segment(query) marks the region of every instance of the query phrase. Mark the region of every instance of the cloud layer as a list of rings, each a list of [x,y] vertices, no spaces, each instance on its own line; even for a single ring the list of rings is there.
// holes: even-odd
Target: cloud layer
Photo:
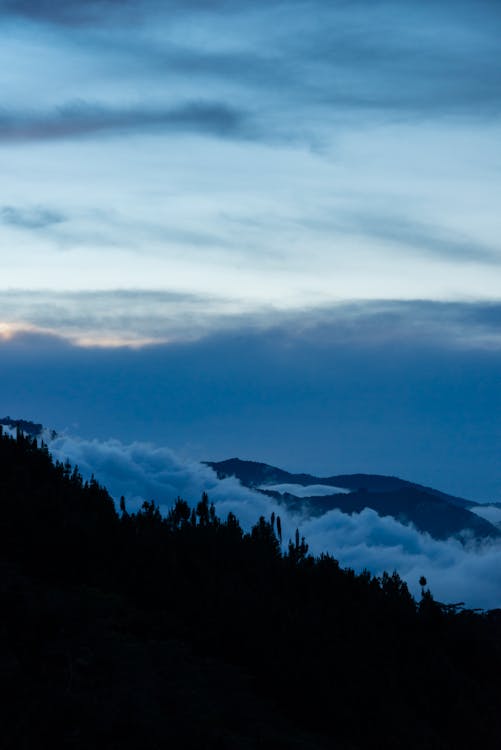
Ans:
[[[0,115],[0,142],[13,143],[76,138],[92,134],[110,132],[120,134],[129,134],[138,130],[165,133],[197,133],[230,138],[251,138],[251,128],[246,122],[244,113],[223,103],[196,101],[168,108],[149,108],[131,107],[113,108],[83,103],[61,107],[57,111],[44,114],[30,114],[16,113]]]
[[[153,290],[117,290],[66,293],[16,290],[0,291],[0,320],[4,327],[58,336],[71,342],[88,346],[111,345],[146,345],[188,341],[240,331],[242,336],[269,332],[298,343],[303,339],[316,342],[320,346],[351,346],[364,348],[398,343],[405,346],[435,345],[450,348],[499,350],[501,346],[501,302],[452,302],[380,300],[360,300],[294,310],[267,305],[246,304],[240,298]],[[34,208],[20,213],[6,207],[0,210],[0,219],[17,225],[43,227],[63,222],[65,218],[48,209]]]
[[[281,516],[285,539],[292,538],[297,525],[306,537],[312,553],[330,552],[344,565],[360,571],[366,568],[379,575],[384,571],[397,570],[408,582],[415,595],[419,593],[418,577],[425,574],[436,598],[447,603],[465,601],[468,606],[490,608],[501,606],[501,543],[465,548],[455,540],[439,542],[390,518],[381,518],[370,508],[351,516],[332,510],[323,517],[307,520],[290,516],[268,499],[243,487],[234,479],[219,480],[210,468],[191,460],[181,459],[170,450],[142,443],[125,445],[117,441],[88,441],[64,436],[49,444],[53,455],[63,461],[67,458],[78,465],[86,479],[93,473],[99,481],[107,486],[117,501],[122,494],[126,497],[129,510],[136,510],[145,499],[154,499],[165,513],[179,495],[194,505],[205,490],[214,502],[219,515],[225,517],[230,511],[235,513],[247,530],[262,515],[269,517],[273,511]]]
[[[61,25],[65,33],[85,34],[89,46],[96,44],[95,31],[111,26],[132,37],[128,56],[155,72],[162,68],[161,62],[178,70],[189,65],[191,74],[229,78],[238,75],[241,85],[249,82],[249,70],[267,58],[273,62],[261,83],[276,92],[277,77],[289,77],[286,97],[300,98],[327,110],[363,110],[430,117],[439,113],[482,116],[499,113],[499,62],[496,55],[496,32],[501,24],[499,10],[491,3],[450,2],[442,0],[430,8],[409,2],[354,3],[350,8],[344,3],[332,3],[327,6],[319,0],[251,3],[245,0],[234,3],[193,1],[160,3],[150,0],[135,3],[106,0],[86,2],[29,2],[22,0],[7,0],[2,3],[5,16],[34,23]],[[200,35],[202,50],[190,44],[165,45],[178,37],[167,32],[158,40],[157,28],[192,31],[201,24],[206,31]],[[230,32],[233,43],[226,46],[216,39],[217,28]],[[108,46],[108,57],[113,57],[121,34],[115,34]],[[138,28],[141,32],[139,44],[135,39]],[[260,37],[265,39],[262,48],[256,41]]]
[[[131,512],[139,509],[145,500],[154,500],[165,514],[178,496],[188,500],[192,506],[197,503],[205,490],[221,511],[226,513],[238,507],[240,521],[248,528],[262,514],[269,515],[273,509],[278,510],[267,498],[244,487],[234,478],[219,480],[212,469],[194,460],[182,459],[169,449],[139,442],[126,445],[117,440],[103,441],[94,440],[90,441],[63,436],[49,442],[50,450],[54,457],[62,461],[68,458],[73,464],[77,464],[84,477],[88,479],[93,473],[99,481],[104,484],[117,501],[123,494],[127,500],[127,507]]]

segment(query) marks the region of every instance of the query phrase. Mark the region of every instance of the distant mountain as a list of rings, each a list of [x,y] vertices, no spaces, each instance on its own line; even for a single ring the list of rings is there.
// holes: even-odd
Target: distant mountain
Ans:
[[[219,478],[234,476],[244,485],[271,497],[291,511],[314,516],[319,516],[334,508],[346,513],[355,513],[370,507],[382,516],[391,516],[403,523],[411,523],[422,532],[426,532],[437,539],[455,537],[465,541],[472,537],[478,539],[499,538],[501,533],[495,526],[468,509],[478,505],[471,501],[444,493],[437,490],[391,476],[364,474],[340,475],[321,477],[304,473],[291,473],[276,467],[263,463],[232,458],[221,462],[205,462],[215,470]],[[306,487],[318,485],[349,490],[347,494],[338,491],[325,495],[300,496],[289,492],[279,492],[272,486],[285,484]]]

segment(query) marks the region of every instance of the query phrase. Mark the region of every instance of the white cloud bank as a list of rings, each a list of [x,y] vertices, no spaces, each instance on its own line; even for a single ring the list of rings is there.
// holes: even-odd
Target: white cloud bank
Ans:
[[[436,599],[446,602],[464,601],[470,607],[492,608],[501,606],[501,543],[489,543],[464,547],[456,540],[438,541],[410,526],[404,526],[391,517],[380,518],[371,508],[350,516],[334,509],[320,518],[304,519],[287,515],[285,511],[263,495],[245,488],[234,478],[219,480],[213,470],[198,462],[180,458],[169,449],[138,442],[126,445],[116,440],[103,442],[62,436],[49,443],[54,458],[65,461],[66,457],[79,468],[85,479],[93,474],[100,483],[105,485],[116,500],[124,494],[129,511],[138,509],[144,500],[155,500],[165,513],[179,495],[192,504],[198,502],[203,491],[207,491],[220,516],[224,518],[230,510],[234,512],[247,530],[261,515],[269,516],[273,510],[281,516],[285,540],[292,536],[297,525],[305,536],[312,553],[330,552],[344,565],[359,571],[365,568],[378,575],[385,571],[397,570],[408,583],[412,592],[419,596],[418,577],[425,575]]]
[[[329,496],[335,494],[349,494],[349,489],[322,484],[306,485],[307,486],[291,483],[282,483],[284,484],[262,485],[259,489],[263,489],[275,491],[281,494],[285,494],[289,493],[301,498],[308,497],[314,497]]]
[[[125,496],[128,510],[132,512],[140,508],[144,500],[154,500],[165,514],[179,495],[192,505],[196,504],[205,490],[217,507],[220,515],[226,515],[231,510],[236,510],[243,526],[249,528],[261,514],[269,515],[273,509],[269,499],[244,487],[234,478],[219,480],[215,472],[200,462],[182,459],[169,449],[139,442],[126,445],[117,440],[102,441],[94,440],[83,440],[68,436],[61,436],[50,442],[50,450],[55,458],[63,461],[67,459],[78,466],[84,479],[94,475],[98,481],[106,487],[115,500]]]

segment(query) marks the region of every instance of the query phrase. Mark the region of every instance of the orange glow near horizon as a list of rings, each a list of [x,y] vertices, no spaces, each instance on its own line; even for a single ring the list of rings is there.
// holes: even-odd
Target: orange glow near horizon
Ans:
[[[93,333],[88,335],[84,335],[68,339],[75,345],[82,348],[129,348],[138,349],[157,344],[165,344],[170,342],[166,339],[142,338],[132,338],[108,336],[97,336]]]
[[[28,323],[17,323],[0,321],[0,342],[8,342],[24,334],[54,337],[81,348],[132,348],[136,349],[157,344],[165,344],[170,342],[167,338],[157,339],[149,337],[132,337],[111,335],[104,332],[100,334],[95,332],[73,335],[67,332],[38,327]]]
[[[15,323],[0,321],[0,340],[4,341],[8,341],[12,340],[15,336],[24,333],[32,333],[38,331],[35,327],[28,324],[19,323]]]

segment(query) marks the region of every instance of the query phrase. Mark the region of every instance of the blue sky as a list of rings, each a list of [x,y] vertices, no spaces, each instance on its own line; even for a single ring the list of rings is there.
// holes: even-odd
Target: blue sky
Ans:
[[[0,165],[0,411],[90,433],[92,424],[102,437],[152,432],[156,441],[212,457],[238,454],[308,470],[381,470],[468,494],[501,498],[499,413],[501,306],[501,125],[501,9],[493,2],[365,2],[211,0],[107,2],[0,0]]]

